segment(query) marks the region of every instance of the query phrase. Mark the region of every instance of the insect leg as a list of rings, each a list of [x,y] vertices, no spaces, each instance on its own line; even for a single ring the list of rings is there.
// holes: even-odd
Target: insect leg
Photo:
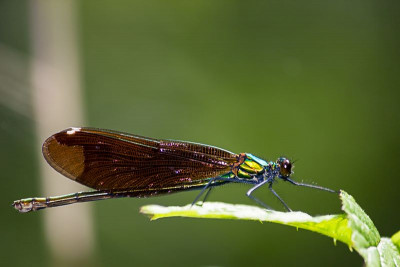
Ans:
[[[205,203],[210,193],[213,188],[214,187],[209,187],[209,188],[207,192],[204,197],[202,202]]]
[[[251,195],[255,190],[269,182],[270,181],[266,180],[262,182],[258,184],[257,184],[249,190],[246,194],[248,197],[260,205],[266,208],[266,209],[273,210],[273,209],[255,197]]]
[[[212,178],[204,187],[203,187],[201,191],[196,197],[192,203],[192,206],[199,200],[202,194],[204,194],[205,190],[209,189],[209,190],[206,194],[203,200],[203,204],[204,203],[208,196],[209,192],[210,192],[212,187],[219,184],[212,184],[217,181],[218,181],[222,182],[220,184],[229,183],[233,182],[234,183],[240,183],[251,184],[255,184],[256,182],[252,180],[247,181],[242,179],[234,178],[230,178],[218,177],[220,176]],[[261,204],[262,206],[267,207],[270,209],[267,205],[263,204]],[[250,198],[253,198],[253,196],[250,196]],[[256,200],[255,200],[256,202],[258,201]]]
[[[333,193],[340,193],[336,191],[331,189],[315,185],[300,183],[296,182],[289,178],[285,178],[284,180],[288,181],[293,184],[298,186],[302,186],[316,189],[326,191]]]
[[[198,201],[201,196],[205,191],[208,187],[209,188],[212,183],[213,182],[219,177],[215,177],[213,178],[205,185],[201,191],[196,197],[192,203],[192,205],[190,206],[192,206]],[[209,192],[210,191],[208,191],[205,197],[206,198]]]
[[[192,203],[192,206],[199,200],[202,194],[204,194],[205,190],[209,189],[209,190],[206,194],[203,200],[203,204],[207,198],[209,193],[210,193],[212,187],[216,185],[213,185],[214,182],[219,181],[221,182],[221,184],[234,182],[238,183],[255,184],[255,181],[246,181],[241,179],[235,178],[230,178],[218,177],[220,176],[212,178],[212,179],[203,187],[201,191],[196,197]]]
[[[285,207],[287,210],[291,212],[292,211],[288,206],[275,191],[274,189],[273,191],[272,184],[269,185],[269,190],[274,194]]]

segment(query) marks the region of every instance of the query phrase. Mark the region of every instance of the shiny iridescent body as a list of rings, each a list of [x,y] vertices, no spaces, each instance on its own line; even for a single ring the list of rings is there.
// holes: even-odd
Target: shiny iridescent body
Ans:
[[[195,189],[203,189],[193,202],[194,204],[207,189],[206,200],[208,193],[213,187],[228,183],[244,183],[253,185],[246,195],[264,207],[272,209],[251,194],[259,187],[268,184],[270,191],[277,197],[287,210],[292,211],[273,189],[272,185],[276,179],[281,179],[295,185],[308,187],[331,192],[336,191],[323,187],[295,182],[290,177],[292,173],[292,163],[286,158],[282,157],[274,161],[268,162],[248,153],[235,154],[226,150],[211,146],[196,143],[172,140],[161,140],[113,131],[91,128],[70,128],[50,136],[43,144],[43,154],[48,163],[56,170],[70,179],[94,189],[96,191],[80,192],[61,196],[41,198],[28,198],[14,201],[13,205],[19,212],[26,212],[75,203],[122,197],[147,197]]]
[[[252,195],[254,191],[265,184],[269,184],[269,190],[275,195],[288,211],[292,211],[289,207],[274,190],[272,186],[276,178],[278,178],[298,186],[302,186],[314,188],[334,193],[337,191],[314,185],[299,183],[294,181],[289,177],[292,173],[292,164],[289,159],[282,157],[278,158],[276,162],[270,161],[268,162],[249,153],[240,153],[237,162],[233,164],[231,171],[221,176],[210,179],[209,183],[204,187],[202,191],[194,201],[193,203],[195,203],[207,188],[214,185],[219,181],[251,184],[255,185],[245,194],[250,198],[262,206],[268,209],[273,209]]]

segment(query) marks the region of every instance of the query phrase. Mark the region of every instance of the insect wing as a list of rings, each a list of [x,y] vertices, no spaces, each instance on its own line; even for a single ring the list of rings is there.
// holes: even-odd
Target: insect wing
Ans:
[[[91,128],[69,128],[50,137],[45,141],[42,148],[43,154],[48,163],[56,170],[67,177],[86,186],[99,190],[118,190],[123,189],[142,190],[173,189],[182,188],[205,184],[209,178],[215,177],[230,171],[232,164],[236,162],[237,155],[228,151],[215,147],[189,142],[169,140],[160,140],[114,131]]]

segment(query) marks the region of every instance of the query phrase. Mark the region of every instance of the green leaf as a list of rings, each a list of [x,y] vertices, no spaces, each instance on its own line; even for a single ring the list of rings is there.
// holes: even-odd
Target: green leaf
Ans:
[[[400,256],[399,252],[400,240],[400,231],[391,238],[381,238],[371,219],[357,203],[352,196],[341,190],[340,197],[344,214],[319,216],[314,217],[302,212],[282,212],[263,209],[255,206],[226,204],[228,203],[213,202],[197,203],[202,205],[189,205],[178,207],[174,206],[166,207],[155,205],[142,206],[141,213],[147,214],[152,220],[163,218],[172,217],[207,218],[222,219],[247,220],[265,222],[271,222],[308,230],[319,233],[340,241],[355,249],[364,259],[367,266],[400,266]]]
[[[344,214],[338,215],[330,215],[313,217],[303,212],[283,212],[267,210],[254,206],[242,205],[238,205],[216,202],[209,202],[203,203],[199,202],[203,205],[189,205],[178,207],[171,206],[165,207],[154,205],[143,206],[140,212],[149,215],[152,220],[169,217],[180,217],[203,218],[225,219],[248,220],[264,222],[272,222],[287,225],[320,233],[331,237],[336,240],[339,240],[351,246],[351,232],[348,226],[348,220]]]
[[[398,250],[395,245],[396,240],[400,243],[400,232],[393,236],[394,241],[388,238],[381,238],[378,231],[369,217],[359,205],[355,201],[353,197],[342,191],[341,194],[342,204],[342,208],[346,213],[352,233],[351,238],[353,242],[353,246],[360,254],[364,259],[367,266],[400,266],[400,255]]]
[[[352,230],[352,239],[354,243],[353,245],[356,249],[360,249],[367,248],[371,246],[377,246],[380,240],[380,236],[377,230],[372,221],[369,217],[358,204],[357,204],[352,196],[343,191],[341,191],[340,197],[342,201],[342,208],[346,213],[349,220],[349,226]]]
[[[398,250],[390,238],[382,238],[377,248],[379,252],[381,266],[400,266],[400,254]]]
[[[391,239],[392,241],[399,251],[400,251],[400,231],[399,231],[391,237]]]

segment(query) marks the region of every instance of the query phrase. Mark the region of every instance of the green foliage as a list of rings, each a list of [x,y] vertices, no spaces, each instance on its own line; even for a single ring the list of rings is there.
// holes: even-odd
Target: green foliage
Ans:
[[[400,252],[400,231],[397,232],[397,233],[393,235],[391,239],[395,246],[397,246],[397,248]]]
[[[356,202],[352,196],[341,190],[340,196],[342,203],[342,210],[346,213],[335,215],[316,216],[314,217],[302,212],[283,212],[267,210],[258,207],[245,205],[237,205],[215,202],[199,203],[203,205],[188,205],[180,207],[171,206],[165,207],[154,205],[143,206],[140,212],[148,215],[153,220],[170,217],[212,218],[221,219],[250,220],[264,222],[270,222],[282,224],[308,230],[319,233],[340,241],[348,245],[350,249],[354,248],[364,259],[367,266],[400,266],[400,231],[391,238],[381,238],[371,219]]]

